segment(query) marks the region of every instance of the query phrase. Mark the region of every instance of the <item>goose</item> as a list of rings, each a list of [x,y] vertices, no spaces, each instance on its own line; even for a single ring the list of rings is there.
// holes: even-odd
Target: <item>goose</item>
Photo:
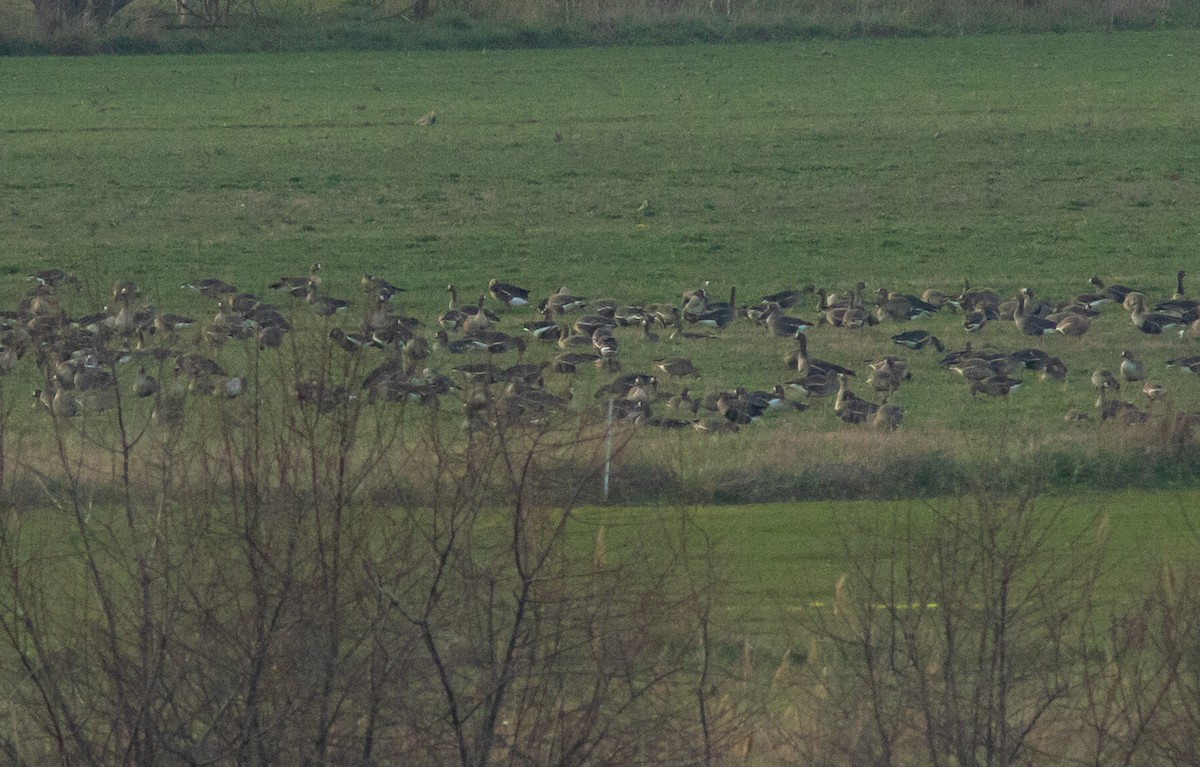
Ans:
[[[997,309],[989,309],[977,304],[975,308],[965,313],[963,318],[962,325],[967,332],[976,332],[982,329],[988,321],[1000,318]]]
[[[317,314],[323,317],[330,317],[345,310],[349,305],[349,301],[318,293],[315,284],[310,283],[307,289],[306,302]]]
[[[1055,323],[1055,331],[1071,337],[1078,337],[1083,335],[1090,328],[1091,322],[1090,318],[1082,314],[1073,312],[1068,312],[1059,319],[1050,318],[1046,318],[1047,321]]]
[[[1184,312],[1196,310],[1200,305],[1200,300],[1192,299],[1188,298],[1183,285],[1183,279],[1186,273],[1182,270],[1177,271],[1177,285],[1176,290],[1169,300],[1161,302],[1155,306],[1155,311],[1176,312]]]
[[[1135,356],[1133,351],[1127,349],[1121,352],[1120,372],[1123,379],[1130,382],[1141,381],[1145,379],[1145,371],[1144,364]]]
[[[1011,353],[1007,356],[1013,359],[1017,364],[1022,365],[1027,369],[1038,370],[1042,368],[1047,360],[1050,359],[1050,355],[1043,350],[1034,348],[1026,348]]]
[[[587,299],[570,293],[565,286],[560,286],[557,291],[549,296],[544,302],[543,312],[552,312],[556,315],[565,313],[569,311],[582,310],[587,304]]]
[[[570,375],[577,372],[577,366],[585,364],[594,363],[598,362],[601,358],[598,353],[576,352],[563,352],[552,358],[551,363],[556,372]]]
[[[321,284],[320,272],[322,267],[318,261],[310,265],[309,274],[303,277],[295,276],[284,276],[267,286],[274,290],[291,290],[296,289],[301,291],[300,297],[303,297],[310,287],[315,288]]]
[[[666,407],[673,410],[687,410],[694,414],[699,410],[700,402],[691,398],[690,389],[684,388],[680,393],[669,398],[666,403]]]
[[[54,288],[66,284],[74,284],[77,288],[80,284],[74,273],[57,268],[50,268],[52,269],[40,270],[26,278],[30,281],[36,282],[38,286]]]
[[[957,302],[960,306],[969,307],[978,307],[994,309],[998,309],[1001,302],[1001,297],[996,291],[989,289],[972,289],[968,280],[964,279],[964,291],[959,297]]]
[[[1089,283],[1112,298],[1115,303],[1122,303],[1128,294],[1135,291],[1124,285],[1118,284],[1106,285],[1098,276],[1094,276],[1089,279]]]
[[[639,306],[625,305],[616,308],[611,319],[618,327],[625,327],[640,326],[644,324],[647,316],[645,309]]]
[[[1045,335],[1056,331],[1057,326],[1054,322],[1027,312],[1027,302],[1033,293],[1027,288],[1022,288],[1019,294],[1017,308],[1013,318],[1014,323],[1021,332],[1027,335],[1036,336]]]
[[[529,290],[510,283],[502,282],[494,277],[488,284],[488,291],[494,299],[510,307],[526,306],[529,302]]]
[[[597,328],[592,335],[592,344],[602,356],[608,356],[616,354],[618,349],[618,343],[610,328]]]
[[[1040,362],[1039,372],[1039,376],[1042,380],[1065,381],[1067,374],[1067,369],[1065,363],[1057,357],[1049,357]]]
[[[1151,403],[1161,400],[1166,395],[1166,389],[1162,384],[1149,381],[1145,381],[1142,388],[1142,392]]]
[[[1111,371],[1107,369],[1097,369],[1093,373],[1090,379],[1092,385],[1102,393],[1109,388],[1115,391],[1120,391],[1120,383]]]
[[[557,341],[564,337],[566,331],[564,327],[553,321],[549,320],[541,320],[539,321],[530,321],[523,324],[523,329],[531,334],[536,339],[549,342]]]
[[[1131,294],[1129,298],[1130,304],[1129,308],[1131,321],[1141,332],[1149,334],[1159,334],[1168,329],[1184,327],[1188,324],[1184,319],[1176,315],[1148,311],[1145,296],[1141,294]]]
[[[886,398],[899,389],[903,376],[899,369],[885,364],[877,367],[873,365],[867,377],[867,381],[874,391]]]
[[[762,296],[760,300],[766,304],[776,304],[779,308],[784,309],[790,308],[800,302],[805,296],[814,292],[814,287],[811,285],[807,285],[799,290],[789,289]]]
[[[715,329],[723,329],[731,323],[735,315],[736,297],[736,287],[731,287],[729,303],[722,302],[706,303],[702,311],[690,313],[686,306],[684,312],[684,317],[689,323],[696,324]]]
[[[661,359],[655,361],[655,368],[661,371],[672,378],[681,378],[685,376],[689,376],[699,378],[700,374],[698,370],[690,359],[682,357],[670,357]]]
[[[855,372],[847,368],[819,359],[807,357],[807,335],[799,334],[797,338],[796,359],[795,368],[800,375],[811,371],[835,375],[855,376]]]
[[[749,424],[760,419],[762,415],[763,409],[757,407],[726,392],[719,396],[716,403],[717,410],[726,420],[739,425]]]
[[[771,333],[780,337],[794,337],[813,327],[813,323],[799,318],[784,315],[776,306],[772,306],[764,315],[766,326]]]
[[[785,386],[799,391],[811,398],[821,398],[835,395],[839,387],[838,377],[834,374],[811,372],[805,376],[785,382]]]
[[[988,396],[1006,398],[1012,392],[1020,388],[1022,381],[998,375],[975,381],[971,386],[971,395],[983,394]]]
[[[498,317],[493,313],[485,310],[483,306],[485,295],[481,294],[477,300],[477,304],[469,312],[465,306],[463,310],[467,315],[460,327],[464,332],[469,334],[486,330],[498,321]]]
[[[140,297],[140,292],[135,283],[131,280],[120,280],[114,283],[111,293],[113,302],[122,303],[127,306],[133,301]]]
[[[397,292],[405,292],[404,288],[396,286],[385,279],[371,274],[364,274],[361,280],[361,284],[368,299],[380,303],[385,303],[391,300]]]
[[[578,318],[573,325],[573,329],[578,333],[586,336],[590,338],[597,330],[604,329],[610,330],[616,326],[615,322],[611,318],[596,314],[590,314]]]
[[[140,366],[137,378],[133,382],[132,390],[135,396],[139,398],[146,398],[152,396],[158,392],[159,388],[158,381],[152,376],[148,375],[144,366]]]
[[[238,292],[237,287],[218,278],[204,278],[184,284],[180,287],[196,291],[205,297],[220,301],[225,294],[234,294]]]
[[[1172,367],[1184,372],[1200,375],[1200,355],[1173,359],[1166,362],[1167,367]]]
[[[871,420],[871,426],[877,429],[891,431],[896,431],[902,423],[904,413],[902,408],[897,405],[890,403],[885,403],[877,410]]]
[[[895,344],[914,350],[920,350],[931,344],[941,353],[945,350],[944,346],[940,340],[925,330],[913,330],[891,336],[891,341]]]
[[[872,417],[879,408],[876,404],[861,398],[849,391],[847,384],[847,377],[844,373],[837,374],[839,385],[834,405],[834,412],[846,423],[858,424],[863,423]]]
[[[1184,300],[1187,298],[1183,283],[1186,272],[1180,269],[1177,273],[1177,285],[1175,293],[1172,296],[1171,300],[1175,301]]]

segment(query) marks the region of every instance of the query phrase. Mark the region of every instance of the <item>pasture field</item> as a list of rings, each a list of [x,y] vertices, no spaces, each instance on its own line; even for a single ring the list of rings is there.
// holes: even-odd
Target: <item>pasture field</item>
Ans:
[[[1198,185],[1196,32],[1171,32],[557,51],[8,60],[1,80],[0,297],[12,306],[35,270],[58,266],[77,271],[85,288],[66,308],[78,315],[102,308],[114,278],[133,278],[158,309],[208,317],[212,305],[179,285],[213,275],[262,295],[271,280],[323,263],[324,290],[354,300],[347,328],[361,318],[358,279],[366,271],[404,286],[398,308],[431,324],[455,283],[469,302],[494,277],[530,287],[536,299],[564,284],[578,294],[630,302],[677,301],[681,291],[707,283],[716,296],[737,286],[740,301],[804,283],[843,291],[862,279],[868,289],[959,291],[965,278],[1009,295],[1024,285],[1053,300],[1089,291],[1089,276],[1134,285],[1158,300],[1173,292],[1174,272],[1194,266]],[[1071,371],[1065,385],[1030,380],[1006,402],[971,396],[956,374],[937,367],[933,349],[906,353],[914,377],[892,399],[907,411],[901,433],[885,439],[839,423],[820,402],[809,413],[777,415],[727,440],[698,445],[694,435],[656,435],[628,451],[629,462],[665,458],[698,499],[723,499],[722,472],[765,467],[785,478],[822,463],[890,464],[909,457],[989,453],[996,433],[1063,451],[1061,473],[1091,479],[1088,463],[1099,451],[1140,451],[1160,438],[1091,424],[1065,434],[1061,416],[1070,408],[1092,409],[1091,369],[1116,366],[1120,349],[1133,347],[1170,392],[1170,410],[1200,408],[1194,378],[1161,368],[1164,360],[1196,353],[1195,341],[1138,333],[1119,308],[1108,306],[1083,338],[1027,338],[1002,321],[969,338],[976,344],[1008,351],[1034,345],[1061,357]],[[781,360],[791,344],[739,319],[716,340],[641,342],[633,331],[618,331],[625,371],[645,370],[657,357],[691,356],[702,373],[692,389],[767,388],[792,376]],[[898,331],[926,327],[955,349],[968,339],[958,316],[945,311],[932,319],[847,331],[827,327],[810,330],[812,354],[851,367],[898,350],[887,338]],[[589,371],[574,382],[578,409],[606,379]],[[506,311],[501,328],[515,332],[534,314],[529,308]],[[933,459],[916,472],[935,490],[939,463]],[[1171,468],[1156,467],[1137,479],[1159,484]],[[1130,472],[1119,467],[1097,479],[1126,482]],[[426,128],[416,120],[432,109],[440,119]],[[533,345],[529,359],[546,359],[552,351]],[[791,311],[814,320],[812,301]],[[664,392],[688,382],[663,380]]]

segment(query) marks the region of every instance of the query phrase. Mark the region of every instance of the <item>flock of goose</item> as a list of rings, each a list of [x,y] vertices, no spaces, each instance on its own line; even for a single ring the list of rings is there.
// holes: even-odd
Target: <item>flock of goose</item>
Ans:
[[[891,397],[911,375],[903,358],[889,355],[870,361],[859,370],[810,356],[807,330],[819,324],[852,330],[885,322],[902,322],[948,311],[961,312],[963,329],[970,335],[993,323],[1011,322],[1022,336],[1083,335],[1106,304],[1122,306],[1138,333],[1200,336],[1200,301],[1186,295],[1180,270],[1175,295],[1153,304],[1145,293],[1091,278],[1092,291],[1055,304],[1025,289],[1010,298],[968,285],[956,296],[929,289],[919,296],[884,290],[868,293],[864,284],[838,294],[808,287],[780,291],[740,305],[732,288],[726,301],[715,299],[705,287],[686,291],[672,301],[637,305],[576,295],[563,287],[536,302],[528,289],[493,278],[475,302],[461,302],[451,285],[449,307],[430,324],[398,312],[392,299],[404,289],[373,275],[363,275],[360,300],[337,299],[323,290],[320,263],[303,275],[282,277],[267,287],[279,298],[265,299],[214,277],[184,285],[214,302],[216,313],[209,321],[155,310],[132,281],[118,281],[104,310],[77,317],[68,316],[66,294],[81,287],[73,274],[59,269],[34,273],[16,309],[0,312],[0,375],[11,372],[21,359],[34,358],[40,372],[36,403],[62,418],[112,407],[120,390],[154,402],[154,422],[181,423],[189,396],[237,397],[248,388],[244,376],[226,371],[219,349],[231,341],[266,350],[282,347],[304,310],[315,314],[330,343],[350,354],[370,355],[354,380],[334,381],[325,373],[298,374],[291,392],[301,404],[327,411],[355,401],[433,403],[456,396],[472,427],[541,422],[549,413],[570,407],[576,372],[590,364],[612,376],[595,394],[616,420],[661,427],[689,427],[708,432],[734,431],[775,408],[805,409],[811,399],[832,398],[832,412],[844,421],[894,431],[905,415]],[[665,348],[682,349],[690,339],[716,338],[733,322],[753,323],[772,336],[793,339],[782,381],[769,390],[734,389],[697,395],[692,389],[701,372],[688,356],[661,356],[641,371],[623,371],[621,349],[627,344],[667,342]],[[1064,380],[1068,371],[1061,360],[1033,347],[1009,353],[965,348],[947,353],[942,340],[919,328],[890,336],[894,344],[913,351],[931,346],[945,354],[940,363],[961,374],[975,396],[1006,397],[1022,385],[1018,371],[1032,371],[1045,380]],[[1102,368],[1092,374],[1100,419],[1145,420],[1148,412],[1118,397],[1121,384],[1138,383],[1149,403],[1163,397],[1164,387],[1149,380],[1137,353],[1126,349],[1116,372]],[[1168,360],[1169,367],[1200,375],[1200,355]],[[502,331],[509,309],[528,317],[519,333]],[[358,323],[334,319],[354,304],[362,309]],[[854,395],[850,381],[864,381],[872,396]],[[137,361],[137,375],[120,373],[130,361]],[[1072,411],[1067,419],[1091,418],[1087,411]],[[531,345],[550,350],[539,354],[525,355]]]

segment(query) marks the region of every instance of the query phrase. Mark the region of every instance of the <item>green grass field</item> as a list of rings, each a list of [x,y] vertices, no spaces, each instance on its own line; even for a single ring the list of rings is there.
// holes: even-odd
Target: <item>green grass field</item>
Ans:
[[[494,276],[530,287],[538,297],[566,284],[577,294],[665,302],[708,280],[718,295],[735,285],[744,299],[807,283],[839,291],[860,280],[875,288],[957,291],[965,278],[1008,294],[1025,285],[1055,300],[1086,291],[1092,274],[1144,288],[1155,301],[1172,292],[1174,270],[1192,266],[1197,191],[1195,32],[1177,32],[563,51],[9,60],[2,83],[0,297],[12,306],[34,270],[60,265],[78,272],[86,289],[68,308],[77,315],[102,307],[113,278],[133,278],[159,309],[207,316],[208,303],[178,286],[200,276],[219,276],[258,294],[275,278],[323,262],[329,292],[354,299],[364,271],[407,286],[400,309],[431,322],[454,282],[469,299]],[[725,443],[696,447],[693,435],[653,437],[647,452],[711,482],[721,469],[767,464],[784,472],[848,456],[988,452],[998,431],[1086,456],[1104,445],[1124,449],[1131,437],[1092,425],[1064,436],[1061,417],[1070,407],[1091,408],[1090,370],[1115,366],[1120,348],[1137,348],[1180,410],[1200,408],[1200,393],[1190,377],[1160,368],[1163,360],[1196,352],[1195,342],[1137,333],[1120,310],[1109,306],[1084,338],[1029,339],[1000,322],[970,340],[1005,350],[1035,345],[1062,357],[1072,372],[1065,386],[1032,381],[1006,403],[969,395],[956,374],[937,368],[933,351],[907,353],[914,377],[893,399],[907,410],[902,434],[883,440],[843,426],[819,405],[810,413],[779,416]],[[790,377],[781,360],[789,344],[741,321],[715,341],[642,343],[630,332],[620,352],[627,372],[670,354],[693,357],[703,376],[692,388],[767,387]],[[956,316],[944,312],[931,320],[848,331],[820,327],[810,331],[812,354],[848,365],[897,351],[887,336],[910,327],[928,327],[956,349],[968,338]],[[581,376],[576,399],[586,403],[601,378]],[[515,331],[531,311],[508,312],[502,327]],[[432,109],[440,116],[435,126],[417,126],[416,119]],[[792,312],[813,319],[812,303]]]

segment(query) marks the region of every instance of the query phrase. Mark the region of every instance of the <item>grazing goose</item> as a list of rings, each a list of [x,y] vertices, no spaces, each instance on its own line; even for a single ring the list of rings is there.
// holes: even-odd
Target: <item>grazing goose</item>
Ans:
[[[530,321],[523,324],[523,328],[537,339],[550,342],[557,341],[563,338],[567,331],[564,327],[553,321],[549,320],[542,320],[538,321]]]
[[[993,397],[1007,398],[1008,394],[1020,388],[1022,381],[1004,376],[999,375],[975,381],[971,386],[971,395],[982,394]]]
[[[684,311],[684,317],[689,323],[696,324],[715,329],[722,329],[730,325],[735,316],[736,298],[736,287],[730,287],[730,302],[704,302],[702,311],[690,311],[686,305]]]
[[[1141,381],[1145,379],[1145,371],[1144,364],[1135,356],[1133,351],[1129,350],[1122,350],[1121,355],[1120,372],[1123,379],[1130,382]]]
[[[920,350],[931,344],[940,352],[945,351],[944,346],[940,340],[925,330],[913,330],[891,336],[892,343],[914,350]]]
[[[685,376],[689,376],[699,378],[701,375],[690,359],[681,357],[671,357],[655,361],[655,368],[661,371],[672,378],[680,378]]]
[[[53,288],[67,284],[72,284],[79,288],[80,284],[74,273],[56,268],[37,271],[26,279],[30,281],[36,282],[38,286]]]
[[[749,424],[761,418],[763,410],[750,403],[740,399],[735,395],[726,392],[719,395],[716,402],[717,411],[728,421],[740,425]]]
[[[1057,325],[1052,321],[1028,312],[1027,307],[1028,299],[1032,297],[1032,292],[1027,288],[1022,288],[1019,294],[1016,311],[1013,316],[1013,320],[1018,329],[1024,334],[1034,336],[1045,335],[1056,331]]]
[[[966,312],[963,319],[962,324],[964,328],[967,332],[976,332],[982,329],[988,321],[998,319],[1000,313],[994,308],[990,309],[977,304],[976,307]]]
[[[510,283],[502,282],[494,278],[488,282],[488,291],[494,299],[510,307],[526,306],[529,302],[529,290]]]

